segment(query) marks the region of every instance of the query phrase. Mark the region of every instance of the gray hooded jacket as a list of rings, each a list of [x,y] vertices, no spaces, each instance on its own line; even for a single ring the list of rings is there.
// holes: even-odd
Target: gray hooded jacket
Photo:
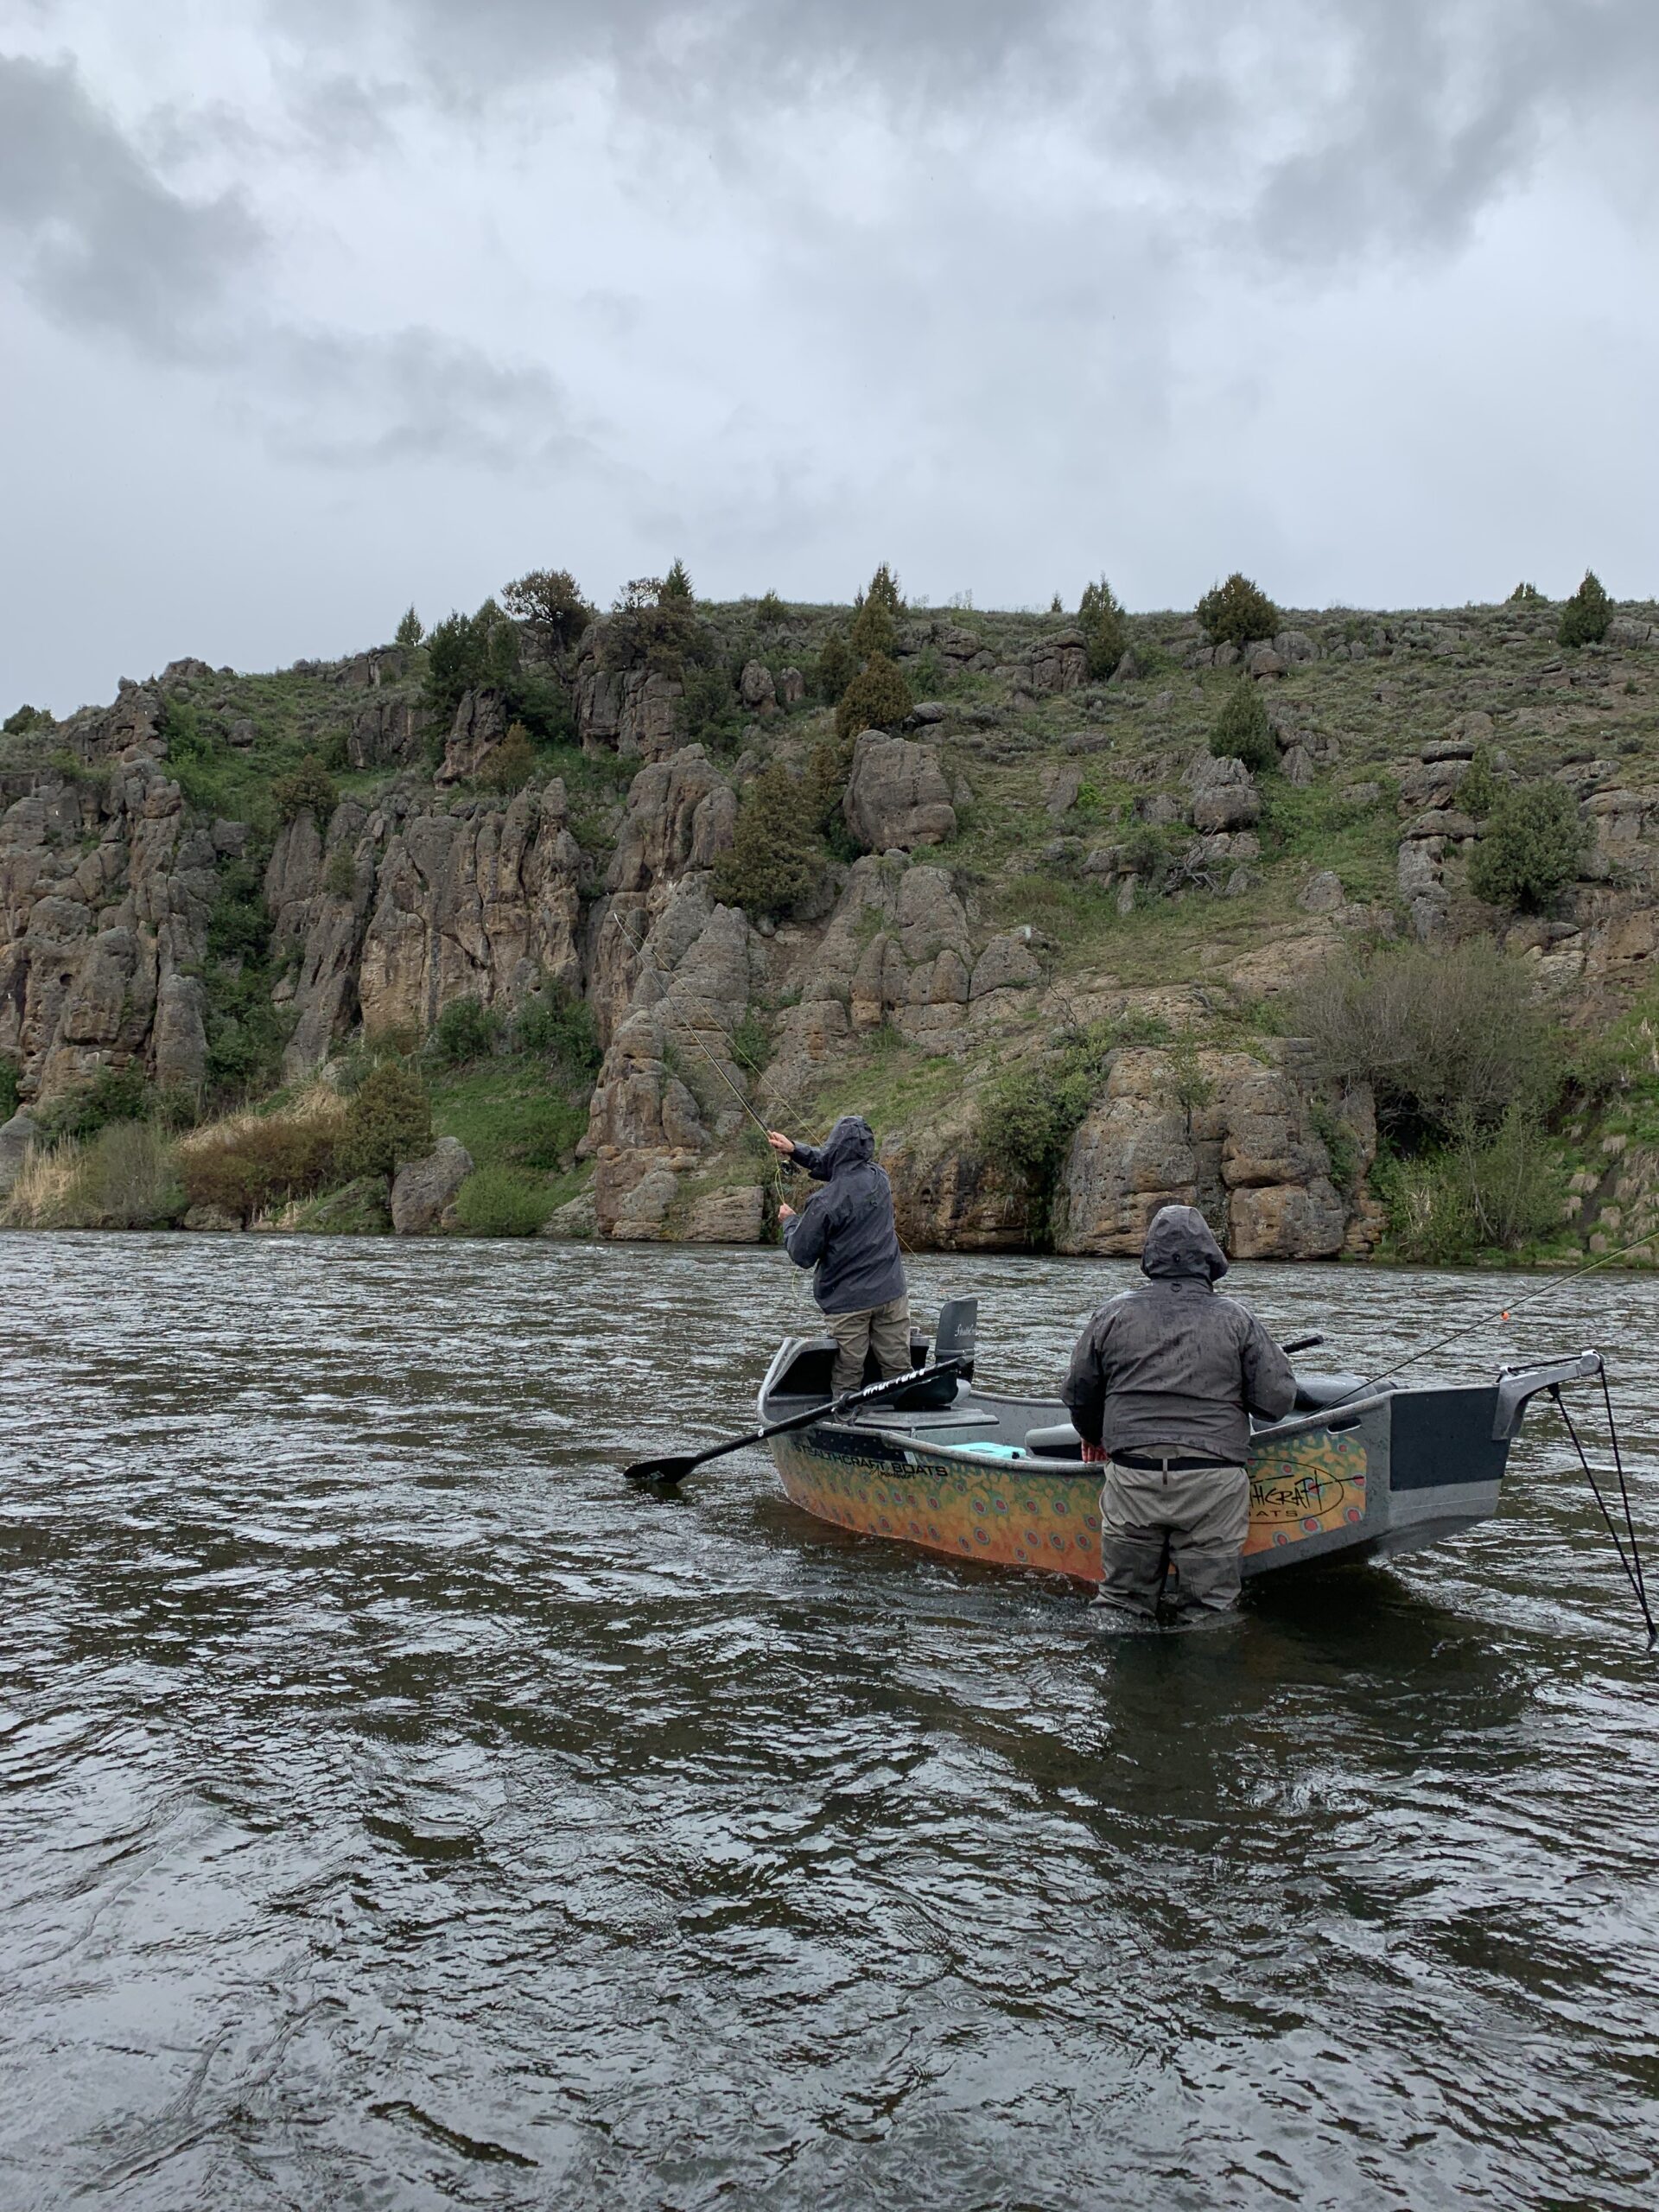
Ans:
[[[1296,1387],[1288,1359],[1247,1308],[1212,1288],[1229,1264],[1199,1211],[1186,1205],[1161,1208],[1147,1230],[1141,1265],[1148,1283],[1111,1300],[1095,1314],[1077,1344],[1062,1394],[1080,1437],[1110,1450],[1154,1451],[1236,1465],[1244,1463],[1249,1442],[1249,1413],[1273,1420],[1291,1410]]]
[[[906,1285],[888,1177],[874,1160],[874,1140],[869,1123],[859,1116],[838,1118],[822,1149],[797,1143],[792,1160],[825,1187],[813,1193],[798,1216],[786,1225],[784,1241],[789,1257],[798,1266],[815,1268],[814,1296],[822,1312],[834,1313],[871,1310],[906,1294]]]

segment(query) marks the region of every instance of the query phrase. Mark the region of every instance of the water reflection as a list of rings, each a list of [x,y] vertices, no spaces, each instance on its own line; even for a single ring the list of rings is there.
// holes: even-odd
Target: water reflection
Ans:
[[[1421,1560],[1255,1586],[1244,1618],[1203,1637],[1103,1640],[1067,1588],[921,1558],[813,1524],[781,1498],[759,1457],[719,1463],[673,1508],[619,1484],[622,1461],[748,1425],[753,1388],[775,1338],[808,1316],[774,1255],[289,1240],[3,1237],[3,1560],[0,2202],[192,2205],[874,2205],[1643,2204],[1651,2200],[1659,2066],[1653,1674],[1592,1503],[1544,1422],[1523,1440],[1504,1517]],[[1240,1287],[1282,1333],[1328,1327],[1332,1365],[1380,1368],[1434,1329],[1503,1303],[1501,1281],[1241,1268]],[[1610,1348],[1648,1521],[1659,1458],[1651,1286],[1594,1276],[1434,1364],[1452,1374],[1595,1342]],[[1127,1271],[1094,1263],[924,1262],[919,1297],[971,1284],[982,1297],[982,1372],[1014,1388],[1051,1388],[1080,1319]]]

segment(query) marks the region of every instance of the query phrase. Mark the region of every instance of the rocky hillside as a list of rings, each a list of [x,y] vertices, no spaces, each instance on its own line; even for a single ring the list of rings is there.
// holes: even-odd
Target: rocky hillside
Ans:
[[[1490,933],[1586,1036],[1640,1005],[1659,931],[1659,608],[1621,607],[1601,643],[1564,651],[1555,608],[1535,601],[1419,613],[1287,613],[1272,639],[1217,646],[1191,616],[1131,616],[1112,673],[1091,680],[1085,633],[1065,616],[904,609],[893,645],[912,704],[884,728],[837,730],[818,674],[848,609],[689,604],[671,639],[626,613],[596,620],[563,652],[526,625],[517,640],[539,704],[520,724],[512,685],[477,684],[436,713],[429,650],[409,644],[255,677],[187,659],[63,721],[20,712],[0,742],[0,1069],[19,1109],[0,1137],[0,1182],[76,1122],[74,1103],[124,1080],[124,1109],[181,1127],[251,1099],[284,1103],[392,1046],[429,1071],[435,1125],[470,1166],[517,1177],[518,1225],[626,1239],[766,1236],[777,1192],[751,1115],[807,1133],[852,1107],[874,1122],[912,1245],[1130,1252],[1151,1210],[1172,1198],[1199,1203],[1241,1256],[1365,1255],[1386,1228],[1371,1177],[1378,1133],[1370,1091],[1332,1084],[1283,1017],[1300,986],[1344,948],[1392,938],[1439,947]],[[1529,915],[1476,899],[1469,870],[1484,825],[1459,794],[1477,772],[1486,788],[1558,784],[1586,824],[1579,879]],[[1559,1124],[1574,1238],[1628,1235],[1655,1177],[1640,1121],[1601,1113]],[[1088,1071],[1050,1176],[988,1137],[986,1102],[1018,1072]],[[793,816],[797,879],[785,902],[746,887],[738,862],[766,805]],[[529,1007],[588,1010],[597,1070],[513,1049]],[[1217,717],[1245,685],[1265,709],[1275,757],[1252,769],[1210,748]]]

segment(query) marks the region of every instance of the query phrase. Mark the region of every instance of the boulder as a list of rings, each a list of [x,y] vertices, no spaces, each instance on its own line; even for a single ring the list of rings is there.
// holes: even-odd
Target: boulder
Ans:
[[[241,1217],[229,1210],[213,1205],[204,1204],[191,1206],[184,1215],[182,1225],[188,1232],[238,1233],[245,1228]]]
[[[739,683],[739,694],[743,707],[751,713],[769,716],[778,710],[776,687],[771,671],[764,663],[752,658],[743,667]]]
[[[747,1184],[708,1193],[692,1206],[683,1235],[686,1243],[756,1244],[762,1237],[765,1215],[765,1191],[762,1185]]]
[[[1287,783],[1296,786],[1304,786],[1314,781],[1315,765],[1312,755],[1301,743],[1296,742],[1291,745],[1282,756],[1281,771]]]
[[[442,1217],[474,1166],[471,1156],[455,1138],[442,1137],[430,1154],[400,1168],[391,1186],[391,1206],[393,1228],[398,1235],[423,1235],[444,1225]]]
[[[589,1240],[597,1234],[596,1206],[593,1194],[589,1192],[582,1193],[556,1208],[537,1234],[544,1238],[574,1240]]]
[[[1345,904],[1345,897],[1340,880],[1333,871],[1323,870],[1313,876],[1299,895],[1297,904],[1304,911],[1313,914],[1335,912]]]
[[[802,670],[791,666],[783,671],[781,680],[781,702],[787,709],[803,704],[805,697],[805,683]]]
[[[1253,826],[1260,818],[1262,804],[1260,796],[1243,762],[1217,763],[1217,767],[1228,766],[1237,772],[1230,779],[1209,782],[1196,793],[1192,810],[1192,826],[1201,834],[1243,830]]]
[[[957,817],[936,751],[930,746],[869,729],[857,738],[843,810],[844,817],[854,836],[869,850],[882,853],[947,840],[957,833]]]
[[[992,938],[974,966],[969,989],[970,999],[977,1001],[996,990],[1030,988],[1044,980],[1041,966],[1027,944],[1011,931]]]
[[[9,1193],[21,1172],[30,1148],[40,1136],[39,1126],[27,1110],[20,1109],[0,1128],[0,1198]]]
[[[1283,676],[1288,664],[1273,645],[1264,641],[1256,641],[1244,649],[1243,664],[1246,673],[1256,678]]]
[[[1609,623],[1605,641],[1611,646],[1639,648],[1659,644],[1659,625],[1630,616],[1616,616]]]

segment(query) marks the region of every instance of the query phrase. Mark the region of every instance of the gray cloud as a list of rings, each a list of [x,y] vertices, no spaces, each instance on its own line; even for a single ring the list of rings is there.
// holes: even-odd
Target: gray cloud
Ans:
[[[845,108],[879,115],[915,145],[949,139],[968,117],[995,135],[1037,124],[1097,167],[1077,185],[1105,213],[1134,171],[1236,248],[1327,266],[1363,251],[1455,247],[1484,206],[1525,179],[1542,139],[1565,118],[1594,109],[1605,127],[1620,120],[1649,143],[1659,78],[1659,11],[1649,0],[1259,0],[1249,10],[1219,0],[474,0],[462,10],[445,0],[266,0],[273,19],[327,68],[346,50],[392,52],[438,106],[490,110],[535,84],[603,71],[620,111],[709,135],[735,158],[779,114]],[[976,148],[957,148],[970,177]]]
[[[215,372],[229,402],[293,457],[356,466],[437,459],[489,468],[539,466],[588,448],[569,428],[567,403],[558,380],[539,364],[500,362],[468,342],[421,327],[366,334],[308,326],[269,315],[257,297],[271,263],[272,236],[238,191],[195,200],[176,193],[87,92],[72,65],[0,54],[0,245],[9,237],[22,289],[54,323],[84,334],[118,337],[144,358]],[[156,139],[163,149],[202,138],[175,106],[154,118]],[[217,144],[245,151],[258,143],[254,133],[238,133],[221,103],[206,111]],[[333,111],[363,127],[355,98],[339,99],[334,84],[323,89]]]
[[[211,327],[231,289],[264,253],[266,233],[237,193],[194,203],[175,193],[144,163],[110,118],[92,103],[71,67],[0,55],[0,219],[16,243],[23,288],[54,318],[73,327],[120,333],[153,355],[183,359],[212,349]]]

